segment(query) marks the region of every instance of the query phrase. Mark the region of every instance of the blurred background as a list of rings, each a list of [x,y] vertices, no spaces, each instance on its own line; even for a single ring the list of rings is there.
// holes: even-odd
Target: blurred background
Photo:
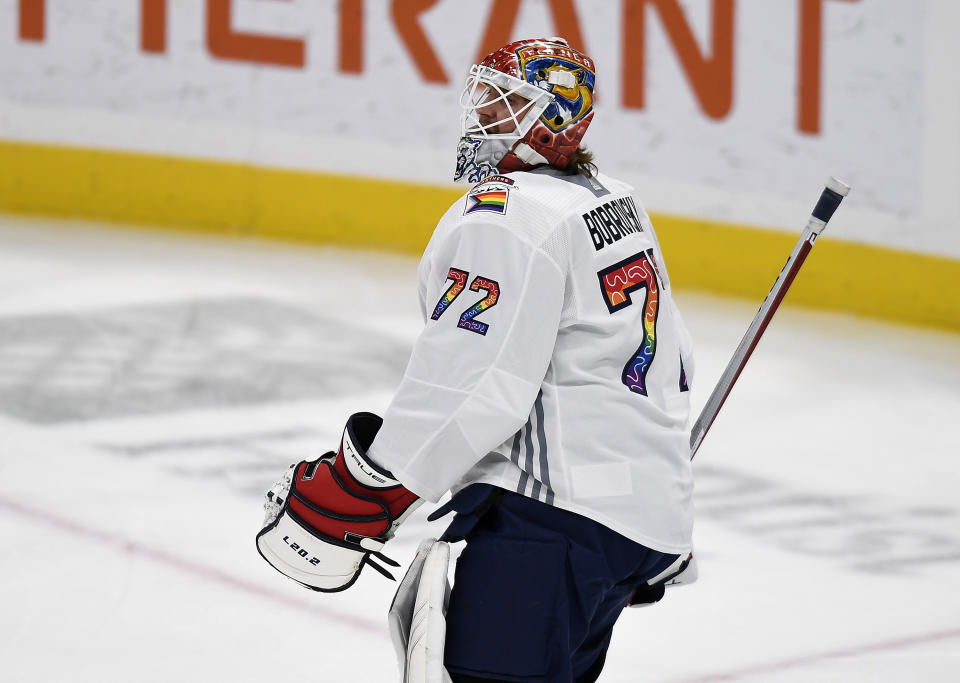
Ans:
[[[438,218],[465,189],[452,184],[462,84],[470,64],[512,39],[560,35],[596,60],[597,114],[584,140],[603,171],[632,183],[652,218],[699,355],[693,402],[701,406],[793,246],[829,174],[854,187],[816,247],[698,458],[698,540],[705,578],[653,609],[633,611],[618,628],[604,681],[798,680],[959,680],[960,554],[956,420],[960,404],[960,5],[952,0],[28,0],[0,0],[0,605],[0,680],[256,680],[279,672],[306,680],[396,680],[383,614],[394,587],[370,575],[342,596],[318,596],[287,585],[254,552],[261,493],[290,462],[331,449],[349,412],[385,408],[417,333],[416,262]],[[423,511],[388,549],[405,564],[422,536],[440,534]]]

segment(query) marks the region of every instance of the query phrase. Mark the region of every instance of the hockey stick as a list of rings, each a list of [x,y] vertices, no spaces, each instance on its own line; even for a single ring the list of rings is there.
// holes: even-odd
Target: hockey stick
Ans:
[[[695,456],[699,447],[774,314],[779,306],[813,246],[844,197],[848,194],[850,187],[832,176],[828,181],[797,243],[748,329],[692,428],[690,437],[691,459]]]

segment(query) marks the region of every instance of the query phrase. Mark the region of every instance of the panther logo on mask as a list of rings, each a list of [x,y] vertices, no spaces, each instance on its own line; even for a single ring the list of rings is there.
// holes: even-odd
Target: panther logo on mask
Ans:
[[[539,119],[553,132],[557,132],[583,119],[592,111],[595,76],[592,61],[570,50],[550,50],[549,53],[538,46],[528,46],[517,51],[524,74],[525,80],[553,94],[556,101],[546,108]]]

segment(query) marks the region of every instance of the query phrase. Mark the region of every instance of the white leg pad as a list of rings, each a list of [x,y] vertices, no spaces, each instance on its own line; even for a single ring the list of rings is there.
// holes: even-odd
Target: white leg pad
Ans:
[[[400,584],[391,605],[388,616],[391,635],[404,683],[450,683],[450,677],[443,665],[443,658],[445,638],[445,616],[450,593],[450,586],[447,576],[449,561],[449,544],[430,539],[421,542],[414,560]]]

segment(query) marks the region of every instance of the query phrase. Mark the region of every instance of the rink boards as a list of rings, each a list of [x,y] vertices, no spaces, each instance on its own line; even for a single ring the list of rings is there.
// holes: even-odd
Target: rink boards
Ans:
[[[437,219],[462,194],[459,189],[383,180],[91,149],[0,143],[0,165],[19,168],[19,175],[0,178],[0,205],[9,211],[144,224],[246,237],[250,236],[398,251],[415,255],[421,252]],[[853,313],[894,322],[960,330],[960,260],[843,240],[831,228],[822,239],[789,294],[789,304]],[[673,280],[679,287],[762,300],[807,220],[807,213],[795,213],[796,234],[654,212],[652,217],[670,266]],[[811,188],[811,210],[819,188]]]

